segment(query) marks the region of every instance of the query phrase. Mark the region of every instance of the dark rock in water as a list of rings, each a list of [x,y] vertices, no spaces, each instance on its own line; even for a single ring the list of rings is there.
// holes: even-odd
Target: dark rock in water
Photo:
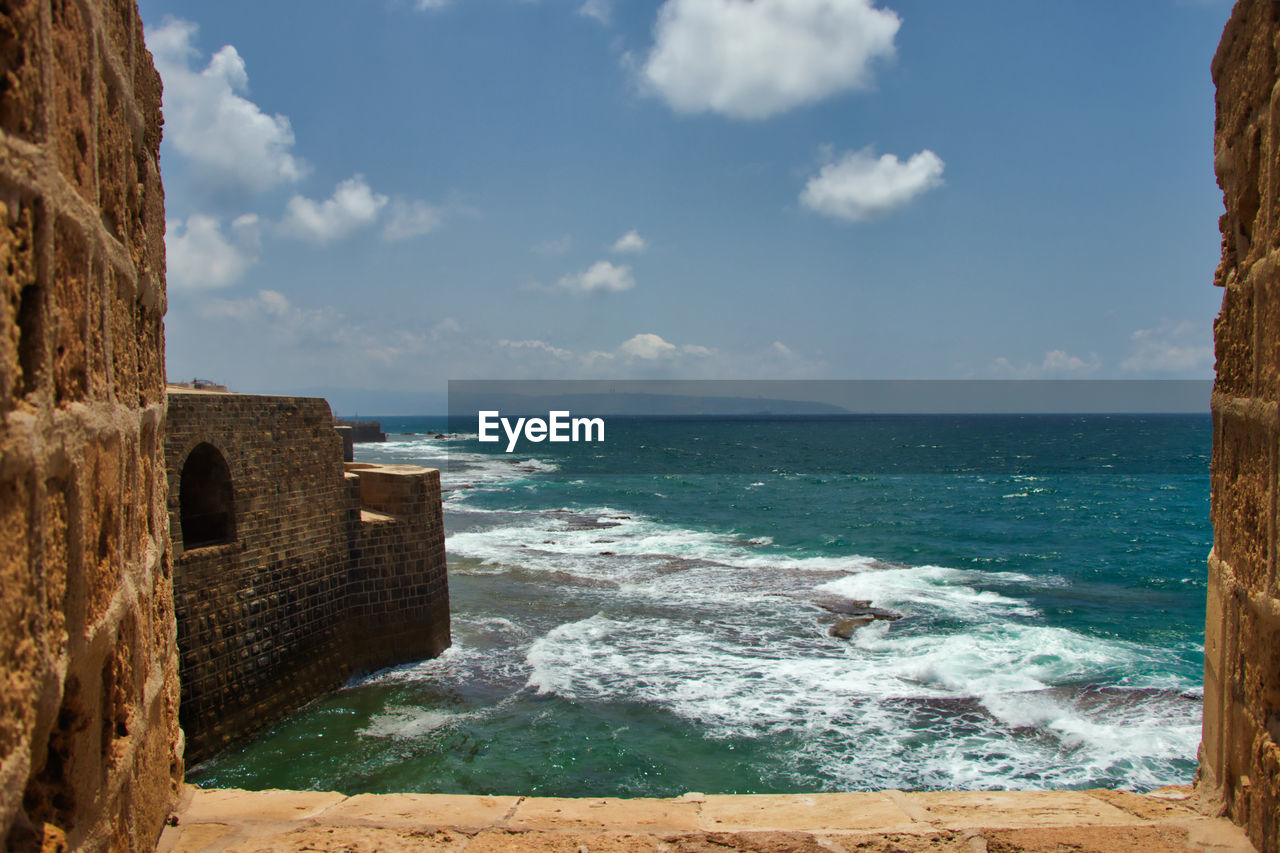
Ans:
[[[659,574],[667,574],[697,568],[729,568],[728,564],[700,558],[691,558],[671,557],[656,569]]]
[[[812,598],[811,602],[817,606],[834,613],[841,613],[854,615],[863,613],[871,607],[871,602],[867,600],[858,600],[829,595]]]
[[[547,573],[541,573],[538,579],[562,585],[587,588],[615,590],[621,588],[618,583],[610,580],[587,577],[559,571],[554,571]]]
[[[610,528],[620,526],[620,523],[615,521],[607,521],[595,516],[575,514],[570,514],[565,520],[567,529],[572,530],[590,530]]]
[[[856,630],[875,621],[875,618],[870,616],[860,616],[852,618],[841,619],[829,628],[827,635],[844,639],[850,639]]]
[[[830,612],[854,616],[871,615],[878,619],[895,620],[902,618],[902,614],[889,610],[873,607],[869,601],[843,598],[838,596],[823,596],[809,599],[815,605]]]
[[[600,556],[614,556],[616,552],[610,551],[601,551],[597,553]]]
[[[869,601],[844,598],[837,596],[820,596],[810,599],[810,603],[838,617],[836,622],[828,631],[829,635],[849,639],[856,629],[877,620],[894,621],[902,618],[902,614],[889,610],[872,606]]]

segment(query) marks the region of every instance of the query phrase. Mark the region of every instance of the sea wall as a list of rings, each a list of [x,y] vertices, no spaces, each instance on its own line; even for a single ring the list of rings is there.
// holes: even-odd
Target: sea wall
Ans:
[[[1280,4],[1269,0],[1241,0],[1235,7],[1211,66],[1217,90],[1213,161],[1227,210],[1220,220],[1223,255],[1214,280],[1223,290],[1222,309],[1214,325],[1217,373],[1212,402],[1214,433],[1211,469],[1214,543],[1210,556],[1205,649],[1204,721],[1198,789],[1207,800],[1245,828],[1260,851],[1280,851],[1280,576],[1277,571],[1277,488],[1280,483],[1280,174]]]
[[[438,471],[407,466],[354,465],[344,472],[342,445],[326,401],[317,399],[200,392],[170,388],[166,443],[169,521],[174,553],[174,585],[181,664],[181,719],[186,738],[188,764],[200,761],[365,670],[436,656],[449,644],[448,596]]]
[[[163,458],[165,265],[163,195],[157,165],[161,127],[160,88],[133,1],[16,0],[0,4],[0,579],[0,848],[7,850],[126,850],[152,847],[170,810],[183,770]]]

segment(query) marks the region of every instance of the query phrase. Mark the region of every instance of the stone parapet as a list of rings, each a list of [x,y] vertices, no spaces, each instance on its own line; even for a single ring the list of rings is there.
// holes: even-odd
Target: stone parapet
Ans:
[[[1243,832],[1226,820],[1207,817],[1190,808],[1191,789],[1170,787],[1146,796],[1120,791],[885,792],[779,795],[688,795],[673,799],[564,798],[399,794],[345,796],[339,793],[188,789],[176,826],[166,831],[160,853],[208,851],[271,853],[300,850],[457,851],[590,851],[594,853],[749,851],[756,853],[949,853],[1083,851],[1139,853],[1254,853]]]

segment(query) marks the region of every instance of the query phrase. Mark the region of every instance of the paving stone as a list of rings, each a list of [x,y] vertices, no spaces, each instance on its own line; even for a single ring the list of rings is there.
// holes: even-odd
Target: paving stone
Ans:
[[[815,832],[859,830],[864,829],[928,829],[916,822],[885,793],[838,793],[805,795],[730,795],[708,796],[702,807],[699,824],[702,829],[720,831],[765,830],[805,830]]]

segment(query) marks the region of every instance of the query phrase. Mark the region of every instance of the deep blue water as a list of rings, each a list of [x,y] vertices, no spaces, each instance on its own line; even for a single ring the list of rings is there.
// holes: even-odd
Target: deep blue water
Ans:
[[[243,786],[568,795],[676,795],[685,791],[762,792],[905,788],[1156,786],[1190,781],[1199,735],[1205,560],[1212,536],[1208,518],[1209,417],[1006,417],[610,420],[604,445],[522,444],[514,455],[466,436],[444,441],[425,433],[449,429],[445,419],[383,419],[389,442],[357,446],[357,460],[424,464],[443,469],[455,647],[440,659],[374,674],[309,707],[259,740],[192,771],[193,781]],[[902,618],[870,622],[845,639],[829,636],[833,604],[865,602]]]

